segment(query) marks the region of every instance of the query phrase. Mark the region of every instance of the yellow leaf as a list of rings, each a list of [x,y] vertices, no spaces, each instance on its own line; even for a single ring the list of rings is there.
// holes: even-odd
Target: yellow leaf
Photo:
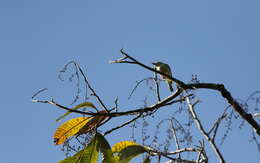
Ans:
[[[112,148],[112,152],[115,153],[117,153],[121,151],[127,147],[129,146],[138,145],[138,144],[132,141],[121,141],[123,142],[119,142],[115,144]]]
[[[95,109],[96,108],[93,103],[89,102],[84,102],[80,104],[75,106],[76,107],[71,108],[71,110],[76,110],[83,107],[90,107]],[[56,122],[60,121],[62,119],[71,113],[71,111],[67,111],[67,112],[58,118],[57,117]]]
[[[69,137],[73,136],[78,133],[79,130],[93,118],[91,117],[77,117],[79,118],[74,118],[69,120],[64,123],[59,127],[58,128],[55,133],[53,137],[56,144],[56,145],[63,144]]]

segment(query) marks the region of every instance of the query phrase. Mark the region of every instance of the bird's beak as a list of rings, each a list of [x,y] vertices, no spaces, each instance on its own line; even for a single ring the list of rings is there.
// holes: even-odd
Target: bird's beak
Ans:
[[[156,63],[151,63],[154,65],[156,65]]]

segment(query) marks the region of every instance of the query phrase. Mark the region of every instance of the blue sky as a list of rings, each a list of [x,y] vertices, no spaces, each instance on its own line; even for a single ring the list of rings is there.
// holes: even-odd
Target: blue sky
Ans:
[[[40,89],[46,87],[50,90],[41,96],[47,99],[53,98],[60,103],[69,106],[75,94],[75,87],[72,83],[59,81],[57,77],[60,69],[68,62],[72,60],[78,61],[84,69],[93,86],[108,106],[112,106],[114,99],[118,96],[120,101],[121,111],[142,105],[142,97],[149,91],[144,87],[139,89],[134,100],[130,101],[126,99],[136,81],[152,75],[151,73],[136,66],[121,64],[110,65],[107,61],[121,57],[119,51],[122,47],[130,54],[151,67],[152,62],[159,60],[166,62],[172,67],[175,77],[186,82],[190,80],[192,74],[197,74],[201,82],[224,83],[236,98],[244,99],[255,90],[260,90],[259,64],[260,56],[260,20],[259,1],[255,0],[245,1],[240,0],[218,1],[199,0],[195,1],[165,0],[130,0],[111,0],[107,1],[81,0],[76,1],[66,0],[47,0],[43,1],[27,0],[1,0],[0,5],[0,42],[1,104],[2,112],[0,122],[2,132],[1,136],[0,163],[42,163],[55,162],[64,158],[64,154],[52,143],[52,136],[58,124],[54,120],[64,112],[52,106],[32,103],[30,97]],[[221,149],[228,162],[258,162],[260,158],[253,143],[249,143],[250,136],[248,127],[238,131],[236,123],[232,132]],[[223,109],[226,105],[225,101],[219,98],[219,94],[212,92],[200,91],[202,102],[199,109],[204,122],[211,121],[217,111]],[[128,139],[130,135],[118,136],[128,129],[123,129],[107,137],[113,143],[118,141],[115,136],[123,140]],[[119,123],[115,120],[101,130],[105,131]],[[210,155],[213,161],[215,163],[214,155]],[[242,157],[238,157],[238,153],[243,153]],[[166,95],[168,90],[164,89]],[[157,113],[158,117],[162,116]]]

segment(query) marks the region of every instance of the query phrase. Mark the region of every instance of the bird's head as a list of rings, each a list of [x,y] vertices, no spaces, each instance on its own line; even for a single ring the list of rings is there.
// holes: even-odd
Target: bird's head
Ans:
[[[153,62],[155,63],[151,63],[156,66],[159,66],[165,63],[159,62]]]

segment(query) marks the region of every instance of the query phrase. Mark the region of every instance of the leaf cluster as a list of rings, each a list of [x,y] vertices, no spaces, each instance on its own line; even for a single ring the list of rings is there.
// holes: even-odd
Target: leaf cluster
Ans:
[[[58,162],[61,163],[94,163],[98,162],[98,156],[102,154],[102,163],[129,163],[132,159],[141,154],[145,152],[146,152],[146,148],[143,146],[139,145],[134,142],[129,141],[125,141],[117,143],[111,148],[109,144],[103,135],[99,133],[96,133],[91,142],[87,145],[81,151],[77,152],[74,156],[70,157],[67,158],[61,161]],[[149,163],[151,159],[147,158],[144,161],[144,163]]]

